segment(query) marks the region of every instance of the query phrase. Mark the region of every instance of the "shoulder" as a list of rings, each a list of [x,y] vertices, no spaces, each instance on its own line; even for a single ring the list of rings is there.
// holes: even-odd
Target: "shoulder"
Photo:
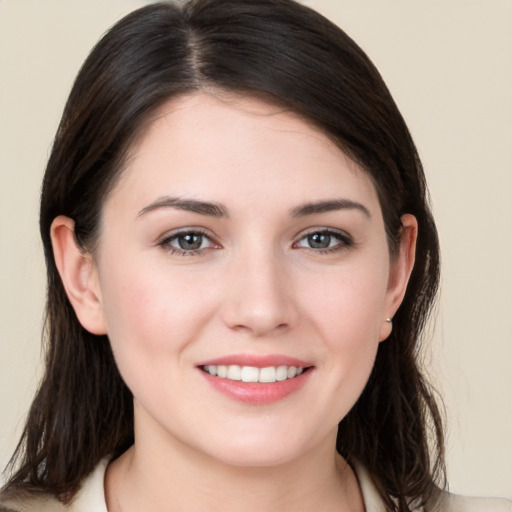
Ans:
[[[105,470],[109,460],[104,458],[89,476],[85,478],[80,489],[69,504],[64,504],[54,496],[48,494],[33,492],[8,492],[0,493],[0,512],[107,512],[104,493],[104,480]]]
[[[67,512],[67,507],[54,497],[46,494],[34,493],[17,493],[14,495],[7,494],[0,497],[0,512]]]
[[[469,497],[451,494],[447,493],[443,493],[439,503],[434,512],[512,512],[512,501],[507,499],[493,498],[489,498]]]
[[[436,506],[427,511],[412,505],[410,509],[414,512],[512,512],[512,501],[507,499],[493,498],[486,498],[468,497],[456,495],[446,492],[441,492]],[[353,466],[360,485],[367,512],[385,512],[388,510],[378,492],[373,478],[363,465],[356,463]]]

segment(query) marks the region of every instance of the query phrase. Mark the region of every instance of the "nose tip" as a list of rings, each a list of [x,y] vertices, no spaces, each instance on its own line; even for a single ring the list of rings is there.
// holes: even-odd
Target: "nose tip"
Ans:
[[[262,337],[272,333],[277,334],[287,330],[289,324],[285,322],[280,322],[274,321],[266,315],[262,315],[258,313],[254,313],[246,316],[240,323],[231,324],[230,327],[234,330],[244,333],[244,332],[252,335],[255,337]]]
[[[289,294],[291,288],[286,283],[284,276],[273,269],[268,267],[264,268],[260,266],[255,271],[246,267],[240,278],[229,289],[228,296],[223,309],[224,322],[231,329],[257,337],[280,334],[289,329],[294,322],[296,317],[294,304]]]

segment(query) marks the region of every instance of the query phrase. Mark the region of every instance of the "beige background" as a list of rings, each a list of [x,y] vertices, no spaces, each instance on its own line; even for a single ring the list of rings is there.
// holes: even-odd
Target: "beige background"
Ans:
[[[460,493],[512,496],[512,156],[512,2],[508,0],[457,1],[453,0],[311,0],[306,2],[337,22],[367,51],[381,71],[413,133],[425,165],[439,226],[444,260],[442,295],[433,339],[426,363],[443,395],[448,413],[448,465],[451,488]],[[40,371],[39,336],[44,295],[44,270],[37,228],[38,190],[49,148],[71,82],[91,46],[108,27],[123,14],[145,2],[133,0],[0,0],[0,455],[0,467],[5,464],[15,444]]]

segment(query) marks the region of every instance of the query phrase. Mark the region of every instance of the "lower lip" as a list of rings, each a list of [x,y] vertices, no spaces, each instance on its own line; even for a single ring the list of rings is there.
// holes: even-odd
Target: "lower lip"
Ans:
[[[309,378],[313,368],[310,368],[300,375],[296,377],[282,381],[271,383],[249,383],[213,376],[203,370],[199,370],[208,383],[217,391],[234,400],[243,403],[253,405],[265,405],[274,403],[283,399],[302,388]]]

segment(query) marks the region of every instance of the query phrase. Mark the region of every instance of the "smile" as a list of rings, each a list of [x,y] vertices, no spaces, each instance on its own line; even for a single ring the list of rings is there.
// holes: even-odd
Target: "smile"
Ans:
[[[303,367],[287,366],[271,366],[262,368],[251,366],[227,365],[203,365],[202,370],[214,376],[224,379],[249,383],[272,383],[279,382],[294,378],[302,374],[305,369]]]

